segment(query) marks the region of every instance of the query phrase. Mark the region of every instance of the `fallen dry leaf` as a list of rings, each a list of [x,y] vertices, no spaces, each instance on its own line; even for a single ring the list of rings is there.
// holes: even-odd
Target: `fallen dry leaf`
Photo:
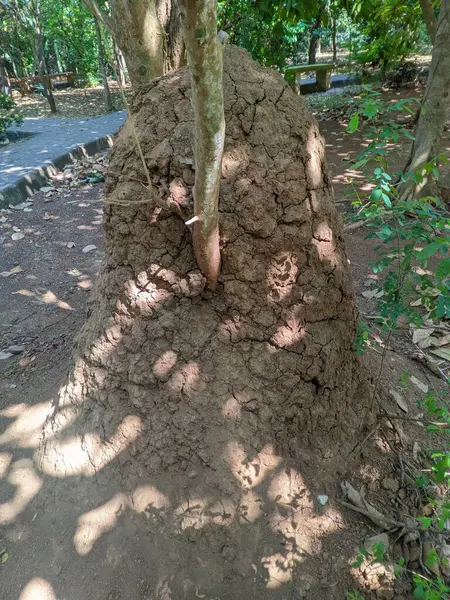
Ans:
[[[430,352],[439,357],[444,359],[445,360],[450,362],[450,348],[442,347],[442,348],[435,349],[437,348],[430,349]]]
[[[96,246],[91,244],[92,245],[89,245],[85,246],[82,250],[83,253],[88,253],[96,249]]]
[[[14,241],[17,241],[24,238],[25,237],[23,233],[17,232],[16,232],[11,235],[11,239]]]
[[[71,248],[75,247],[75,243],[73,242],[68,242],[67,244],[67,248]]]
[[[403,397],[396,391],[392,389],[388,391],[390,394],[396,402],[400,409],[404,411],[406,414],[408,411],[408,407],[407,403]]]
[[[423,383],[414,376],[410,376],[410,381],[418,388],[424,393],[427,393],[428,391],[428,385]]]
[[[420,347],[418,348],[424,349],[432,345],[432,341],[430,339],[435,330],[432,328],[419,328],[413,330],[412,341]]]
[[[31,357],[22,358],[19,362],[19,366],[23,368],[36,361],[36,357],[35,355]]]
[[[21,266],[19,265],[9,270],[11,271],[5,271],[0,273],[1,276],[3,277],[7,277],[23,272],[23,270]]]

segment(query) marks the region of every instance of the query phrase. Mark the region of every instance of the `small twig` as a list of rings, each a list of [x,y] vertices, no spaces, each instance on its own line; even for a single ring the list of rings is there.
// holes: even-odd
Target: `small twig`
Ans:
[[[369,511],[346,502],[339,499],[335,499],[339,504],[354,511],[364,515],[377,525],[381,527],[380,521],[374,521]],[[392,527],[385,530],[389,531],[393,531],[401,528],[405,528],[405,525],[403,523],[384,517],[385,521],[386,521],[385,525],[389,525]]]
[[[343,230],[345,233],[351,231],[355,230],[363,226],[367,225],[370,221],[370,219],[364,219],[366,220],[362,220],[355,222],[353,222],[345,226]]]
[[[423,420],[418,418],[402,416],[403,415],[393,415],[385,413],[379,415],[388,419],[401,420],[419,423],[423,424]],[[450,423],[436,422],[431,422],[427,424],[433,426],[445,429],[450,429]]]

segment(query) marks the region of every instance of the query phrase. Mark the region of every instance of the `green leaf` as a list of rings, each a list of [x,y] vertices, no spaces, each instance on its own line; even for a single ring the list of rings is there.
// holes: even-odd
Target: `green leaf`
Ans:
[[[414,589],[413,596],[416,599],[423,599],[424,597],[424,592],[425,592],[423,584],[420,584]]]
[[[421,525],[422,529],[427,529],[431,526],[432,520],[431,518],[427,517],[417,517],[417,522],[418,520]]]
[[[416,254],[417,259],[422,260],[428,259],[441,249],[443,245],[442,242],[432,242],[426,246],[420,251]]]
[[[349,133],[353,133],[358,129],[359,123],[359,114],[355,113],[351,119],[347,126],[347,130]]]
[[[1,562],[4,563],[8,560],[9,556],[7,552],[3,552],[3,554],[1,556]]]
[[[443,279],[449,276],[450,276],[450,258],[446,258],[442,260],[441,260],[436,267],[435,272],[436,277],[439,279]]]

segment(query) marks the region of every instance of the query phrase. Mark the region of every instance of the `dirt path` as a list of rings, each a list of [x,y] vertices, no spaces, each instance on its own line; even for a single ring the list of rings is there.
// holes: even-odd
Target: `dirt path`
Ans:
[[[7,560],[0,567],[0,600],[168,600],[167,581],[161,580],[157,596],[150,591],[159,577],[146,555],[147,536],[152,527],[157,527],[157,513],[141,513],[128,507],[120,490],[110,486],[107,467],[92,481],[90,497],[85,495],[82,475],[59,479],[36,471],[33,459],[43,421],[67,369],[73,338],[83,321],[90,288],[102,256],[101,211],[102,186],[97,185],[87,189],[75,189],[46,198],[44,192],[35,196],[30,212],[16,211],[4,214],[8,220],[2,223],[1,270],[7,272],[20,265],[20,272],[0,279],[0,350],[7,350],[11,345],[19,346],[18,354],[0,361],[0,524],[0,550],[6,550]],[[267,591],[267,598],[341,599],[361,581],[350,566],[358,546],[370,530],[364,519],[345,514],[332,501],[331,506],[308,521],[311,531],[309,552],[295,570],[295,596],[283,591],[283,587]],[[365,239],[361,230],[347,236],[348,251],[361,310],[368,313],[373,308],[359,294],[370,271],[368,264],[372,256],[372,246]],[[342,155],[353,149],[341,137],[342,125],[329,123],[325,126],[329,149],[329,159],[336,182],[342,179]],[[380,482],[389,466],[370,455],[365,468],[354,475],[374,484],[371,493],[379,493]],[[389,377],[395,381],[406,369],[425,379],[427,375],[414,363],[389,353]],[[366,576],[366,586],[386,591],[375,594],[377,598],[394,598],[391,579],[384,573]],[[19,228],[25,237],[13,242],[14,227]],[[396,599],[406,598],[407,589],[397,588]],[[337,185],[338,201],[342,201],[344,183]],[[380,501],[388,502],[391,492],[385,492]],[[329,490],[329,495],[338,496],[338,490]],[[96,248],[84,253],[83,249],[92,245]],[[243,571],[240,577],[252,576]]]

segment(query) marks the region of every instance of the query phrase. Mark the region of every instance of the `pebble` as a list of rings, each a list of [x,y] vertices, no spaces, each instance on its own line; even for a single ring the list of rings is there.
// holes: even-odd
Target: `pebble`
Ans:
[[[6,352],[9,352],[13,354],[21,354],[25,349],[25,347],[21,345],[11,345],[11,346],[7,348]]]
[[[367,551],[371,554],[373,554],[373,549],[374,545],[381,543],[383,544],[384,548],[383,552],[386,553],[389,549],[389,537],[387,533],[383,533],[376,535],[366,539],[364,542],[364,546]]]
[[[393,493],[397,493],[400,487],[398,480],[397,480],[393,478],[385,477],[382,482],[382,486],[384,489],[392,491]]]

